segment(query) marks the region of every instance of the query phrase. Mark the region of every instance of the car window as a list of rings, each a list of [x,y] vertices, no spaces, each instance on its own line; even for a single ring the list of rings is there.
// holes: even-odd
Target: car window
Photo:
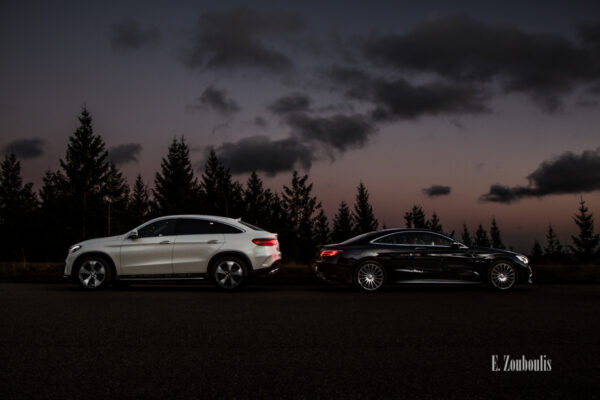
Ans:
[[[182,219],[178,231],[178,235],[187,235],[210,234],[241,233],[242,231],[234,227],[214,221],[202,219],[186,218],[188,219]]]
[[[138,230],[138,237],[142,238],[147,237],[157,237],[174,235],[175,230],[176,220],[174,219],[164,219],[150,224],[143,227]]]
[[[453,241],[445,237],[433,233],[425,232],[418,232],[418,239],[416,244],[422,245],[437,246],[452,246]]]
[[[400,232],[402,233],[392,234],[376,240],[375,243],[388,244],[406,245],[410,245],[415,244],[418,238],[418,234],[413,232]]]

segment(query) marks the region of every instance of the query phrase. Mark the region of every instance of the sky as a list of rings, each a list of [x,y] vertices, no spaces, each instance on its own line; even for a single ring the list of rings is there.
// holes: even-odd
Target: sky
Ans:
[[[139,172],[150,185],[173,138],[184,136],[191,149],[191,157],[198,173],[209,149],[213,148],[238,180],[245,183],[250,171],[256,170],[269,188],[278,191],[290,181],[293,169],[308,173],[327,215],[331,218],[342,200],[352,204],[359,182],[367,186],[377,219],[389,227],[404,226],[403,214],[417,203],[429,214],[437,212],[446,231],[461,231],[464,222],[473,232],[480,222],[487,228],[495,216],[506,244],[522,250],[530,249],[534,239],[542,240],[550,222],[565,244],[576,230],[572,220],[581,195],[596,216],[600,210],[600,4],[596,1],[497,2],[424,0],[419,2],[349,1],[256,2],[206,1],[41,2],[0,1],[0,150],[15,152],[21,161],[24,179],[39,188],[44,171],[57,169],[84,104],[92,114],[95,132],[103,137],[111,157],[131,183]]]

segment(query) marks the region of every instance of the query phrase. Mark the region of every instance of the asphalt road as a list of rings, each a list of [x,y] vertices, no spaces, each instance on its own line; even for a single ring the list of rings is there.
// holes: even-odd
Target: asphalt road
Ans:
[[[378,294],[363,294],[341,287],[319,286],[310,287],[276,286],[249,287],[237,294],[221,293],[208,286],[137,286],[88,294],[66,284],[0,284],[0,398],[28,398],[403,398],[600,398],[600,286],[530,286],[511,293],[492,293],[482,288],[462,287],[441,288],[421,287],[390,289]],[[491,372],[492,354],[551,359],[551,372]]]

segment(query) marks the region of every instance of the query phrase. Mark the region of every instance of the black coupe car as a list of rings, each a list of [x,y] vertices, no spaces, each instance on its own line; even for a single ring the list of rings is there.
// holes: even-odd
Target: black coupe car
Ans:
[[[468,247],[452,238],[436,232],[419,229],[389,229],[362,234],[339,244],[326,245],[320,252],[315,266],[316,274],[325,280],[352,284],[365,291],[374,291],[387,284],[417,283],[426,284],[460,283],[465,284],[486,284],[497,290],[510,290],[518,283],[532,283],[532,271],[526,256],[509,251],[491,248]]]

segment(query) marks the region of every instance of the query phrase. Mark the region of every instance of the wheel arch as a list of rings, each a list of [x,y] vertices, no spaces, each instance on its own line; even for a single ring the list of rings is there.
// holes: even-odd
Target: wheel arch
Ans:
[[[253,267],[252,263],[247,255],[241,252],[237,251],[222,251],[212,256],[207,266],[207,274],[211,274],[212,269],[217,261],[222,258],[228,256],[235,257],[241,259],[245,263],[248,270],[248,276],[252,275],[253,271]]]
[[[115,263],[111,256],[106,253],[99,251],[90,251],[81,254],[77,256],[73,263],[73,266],[71,270],[71,276],[75,279],[75,273],[82,260],[86,258],[91,256],[95,256],[100,257],[108,261],[109,267],[113,275],[113,280],[118,276]]]

